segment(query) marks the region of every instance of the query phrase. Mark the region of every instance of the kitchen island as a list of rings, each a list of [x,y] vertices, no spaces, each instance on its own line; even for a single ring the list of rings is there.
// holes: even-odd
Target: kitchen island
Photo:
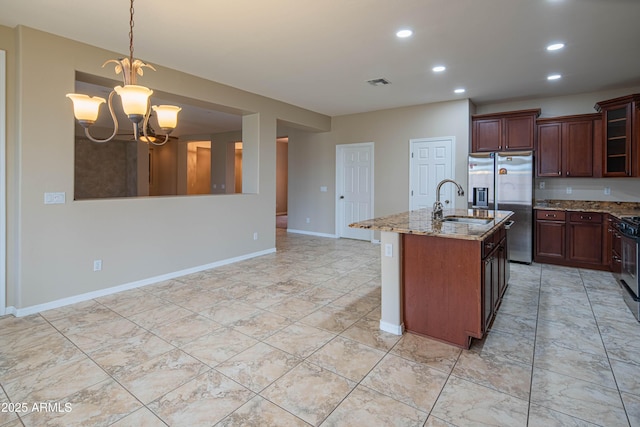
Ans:
[[[508,280],[507,240],[505,226],[514,212],[465,209],[445,209],[443,220],[432,220],[432,209],[422,209],[358,222],[349,226],[381,231],[382,301],[380,328],[385,331],[400,335],[406,330],[468,349],[472,338],[482,338],[495,314]]]

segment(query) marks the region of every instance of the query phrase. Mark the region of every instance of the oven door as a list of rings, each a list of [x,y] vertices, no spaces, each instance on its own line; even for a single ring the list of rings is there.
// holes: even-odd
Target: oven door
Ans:
[[[636,299],[637,299],[639,295],[638,272],[638,250],[637,248],[638,244],[636,239],[623,234],[621,242],[621,257],[622,261],[621,270],[622,268],[620,279],[623,284],[628,288]]]

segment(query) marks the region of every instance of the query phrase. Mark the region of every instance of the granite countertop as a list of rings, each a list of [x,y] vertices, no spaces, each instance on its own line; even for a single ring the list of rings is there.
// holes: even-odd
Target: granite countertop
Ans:
[[[611,214],[619,218],[625,216],[640,216],[640,203],[628,202],[589,201],[555,200],[537,200],[534,205],[534,209],[554,210],[563,210],[606,213]]]
[[[442,237],[469,240],[481,240],[496,229],[514,214],[510,211],[491,211],[475,209],[443,209],[444,216],[465,216],[479,218],[493,218],[488,224],[472,224],[449,222],[431,221],[432,209],[424,208],[418,210],[400,213],[363,221],[349,225],[350,227],[400,233]]]

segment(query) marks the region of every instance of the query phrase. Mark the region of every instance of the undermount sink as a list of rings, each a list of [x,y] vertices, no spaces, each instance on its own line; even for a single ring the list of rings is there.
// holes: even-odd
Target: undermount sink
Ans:
[[[473,217],[455,216],[447,216],[442,219],[442,221],[447,222],[452,222],[470,224],[476,224],[480,225],[487,224],[495,219],[490,217],[484,218]]]

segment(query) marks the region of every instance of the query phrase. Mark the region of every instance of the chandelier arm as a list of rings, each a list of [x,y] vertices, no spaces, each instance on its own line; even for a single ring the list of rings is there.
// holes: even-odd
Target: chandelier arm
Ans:
[[[165,134],[164,137],[165,137],[164,141],[163,141],[159,143],[152,140],[150,141],[153,145],[157,146],[161,146],[167,143],[170,137],[169,134]]]
[[[114,129],[112,135],[105,139],[97,139],[91,136],[89,132],[89,127],[85,128],[85,136],[93,142],[98,143],[104,143],[110,141],[117,135],[118,129],[118,124],[117,120],[112,104],[112,99],[116,91],[111,91],[108,100],[108,106],[112,119],[114,125]]]

